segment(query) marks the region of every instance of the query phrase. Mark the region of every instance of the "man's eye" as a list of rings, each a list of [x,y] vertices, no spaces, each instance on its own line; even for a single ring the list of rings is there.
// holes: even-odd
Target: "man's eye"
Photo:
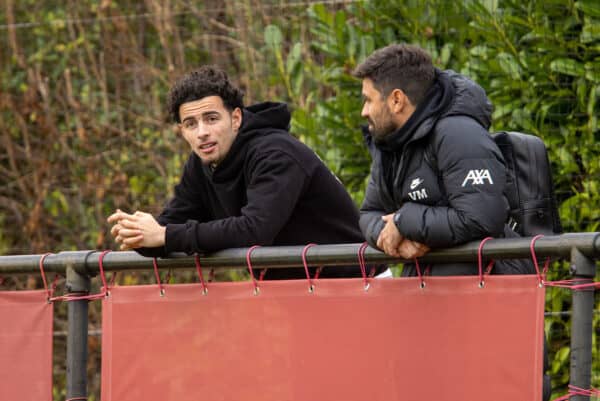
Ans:
[[[184,128],[188,129],[192,129],[195,128],[196,124],[197,123],[193,120],[186,120],[188,121],[184,122]]]

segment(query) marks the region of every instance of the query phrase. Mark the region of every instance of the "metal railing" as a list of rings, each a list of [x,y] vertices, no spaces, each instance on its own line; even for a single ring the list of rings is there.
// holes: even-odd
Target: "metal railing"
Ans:
[[[600,233],[573,233],[539,238],[534,245],[535,254],[539,257],[557,257],[570,260],[571,273],[577,284],[592,283],[596,274],[596,260],[600,260]],[[578,388],[590,389],[592,362],[592,329],[594,309],[594,288],[573,291],[570,366],[570,383]],[[87,397],[87,376],[88,300],[75,300],[68,302],[67,368],[67,399]],[[90,279],[99,273],[99,251],[68,251],[47,256],[44,261],[44,271],[66,274],[66,293],[84,295],[90,292]],[[255,249],[251,255],[255,268],[268,268],[301,267],[303,246],[286,246],[282,247],[263,247]],[[324,266],[357,264],[357,250],[360,244],[341,244],[337,245],[320,245],[312,247],[306,253],[308,262],[312,265]],[[512,238],[508,239],[496,239],[486,242],[482,254],[485,259],[530,258],[531,238]],[[143,257],[134,252],[112,252],[105,255],[103,265],[105,271],[127,271],[153,269],[152,259]],[[451,248],[432,251],[421,259],[423,263],[458,262],[477,262],[479,241]],[[246,268],[246,249],[229,249],[201,256],[204,268]],[[0,256],[0,275],[38,273],[41,255]],[[195,268],[194,256],[176,254],[159,261],[162,269]],[[396,263],[401,261],[368,247],[364,254],[367,263]],[[572,400],[590,400],[586,395],[573,395]]]

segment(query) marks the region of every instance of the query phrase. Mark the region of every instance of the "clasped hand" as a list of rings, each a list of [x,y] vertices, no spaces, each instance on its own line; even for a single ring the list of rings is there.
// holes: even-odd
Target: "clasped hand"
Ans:
[[[133,214],[129,214],[117,209],[117,211],[107,218],[108,223],[113,224],[110,232],[120,246],[120,250],[128,250],[143,247],[158,247],[165,245],[165,236],[166,228],[158,223],[151,214],[143,212],[137,211]]]
[[[377,246],[388,255],[405,259],[413,259],[425,255],[430,249],[428,246],[405,238],[401,235],[393,220],[394,214],[382,215],[382,220],[386,223],[380,234],[377,241]]]

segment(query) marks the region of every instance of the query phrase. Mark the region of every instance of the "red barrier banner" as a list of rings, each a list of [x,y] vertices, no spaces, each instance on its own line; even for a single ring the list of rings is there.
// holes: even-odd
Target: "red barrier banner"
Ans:
[[[158,286],[115,287],[103,302],[102,373],[102,401],[228,400],[297,401],[434,400],[438,401],[479,400],[541,400],[544,290],[535,276],[490,276],[481,289],[477,277],[466,277],[427,277],[425,289],[420,288],[418,278],[374,279],[366,293],[361,279],[316,280],[314,293],[308,293],[308,283],[304,280],[259,282],[260,293],[254,296],[252,283],[245,282],[209,284],[207,296],[200,285],[165,285],[165,295],[161,298]]]
[[[47,302],[47,293],[44,289],[37,291],[0,291],[0,357],[0,400],[25,400],[52,401],[52,347],[53,325],[53,305]]]

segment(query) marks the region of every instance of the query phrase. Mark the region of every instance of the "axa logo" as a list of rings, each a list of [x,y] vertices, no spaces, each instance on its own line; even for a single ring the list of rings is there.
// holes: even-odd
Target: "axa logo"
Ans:
[[[414,201],[428,198],[428,195],[425,188],[422,188],[422,189],[408,193],[409,198]]]
[[[470,181],[472,185],[480,185],[484,184],[485,179],[486,180],[493,185],[493,181],[488,169],[474,169],[469,171],[462,184],[462,187],[465,187]]]
[[[418,178],[413,179],[410,185],[410,189],[413,190],[423,183],[424,181],[423,179],[416,177]]]

